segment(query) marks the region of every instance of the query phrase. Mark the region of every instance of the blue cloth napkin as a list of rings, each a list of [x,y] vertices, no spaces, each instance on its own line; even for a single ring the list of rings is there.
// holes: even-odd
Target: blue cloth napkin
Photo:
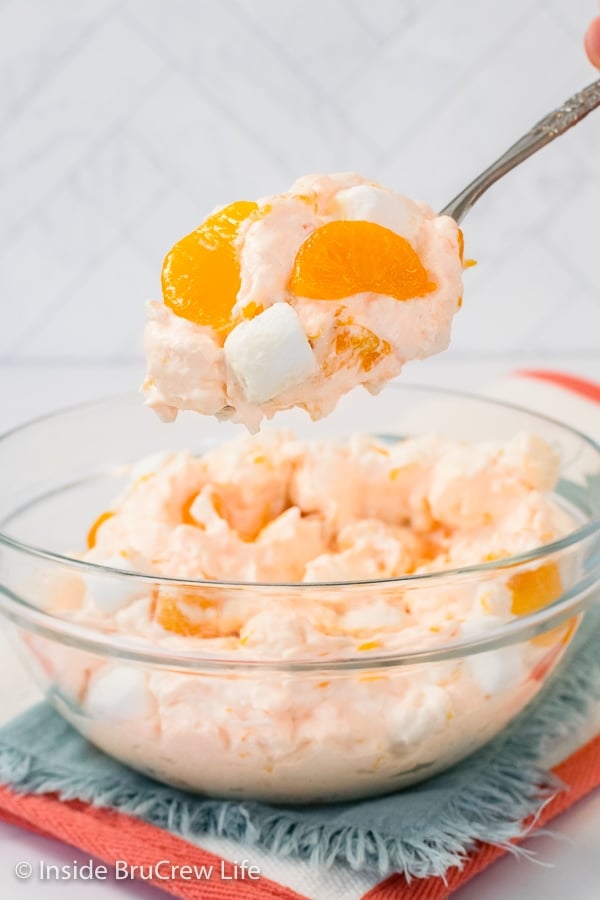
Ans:
[[[539,809],[542,801],[561,787],[543,762],[584,719],[591,703],[600,699],[600,603],[588,611],[558,677],[554,677],[537,700],[503,733],[468,759],[444,773],[393,795],[357,802],[309,807],[278,807],[256,802],[219,800],[193,795],[165,786],[132,771],[92,747],[46,703],[39,704],[0,730],[0,781],[21,792],[58,792],[63,799],[78,799],[138,817],[200,845],[204,835],[215,834],[268,849],[272,853],[329,866],[342,861],[356,869],[373,869],[383,874],[397,870],[415,878],[442,874],[461,861],[477,840],[506,846],[523,831],[522,822]]]

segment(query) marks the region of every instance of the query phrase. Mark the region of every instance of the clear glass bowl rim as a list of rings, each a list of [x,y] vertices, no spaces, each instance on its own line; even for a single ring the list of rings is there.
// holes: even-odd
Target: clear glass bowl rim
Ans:
[[[363,669],[453,659],[474,653],[498,648],[536,636],[585,609],[591,593],[598,583],[595,576],[590,576],[549,606],[509,622],[481,637],[455,641],[429,650],[343,659],[281,660],[227,659],[197,651],[180,650],[176,652],[139,639],[132,640],[75,623],[32,607],[0,583],[0,611],[15,623],[37,633],[89,651],[165,667],[197,668],[264,669],[289,671],[337,668]],[[301,582],[262,582],[197,580],[142,574],[81,560],[28,544],[0,531],[0,544],[19,553],[97,575],[102,573],[139,583],[163,586],[218,589],[239,588],[264,592],[282,590],[297,592],[319,589],[334,589],[433,586],[437,583],[488,574],[547,557],[571,547],[600,532],[600,516],[590,520],[561,539],[539,546],[520,554],[493,561],[442,571],[363,581]],[[513,403],[453,389],[411,384],[406,386],[411,391],[434,392],[519,412],[559,428],[586,444],[597,456],[600,469],[600,444],[577,429],[554,418]],[[0,435],[0,443],[43,422],[63,414],[86,410],[128,396],[135,396],[134,392],[119,393],[66,406],[27,420]],[[387,388],[403,390],[405,385],[394,383]]]

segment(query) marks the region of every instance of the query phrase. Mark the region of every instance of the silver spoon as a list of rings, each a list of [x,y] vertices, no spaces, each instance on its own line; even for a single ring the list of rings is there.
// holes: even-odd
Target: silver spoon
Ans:
[[[541,120],[515,143],[497,160],[474,180],[441,211],[441,215],[449,215],[459,224],[475,203],[491,185],[515,167],[586,117],[589,113],[600,105],[600,79],[574,95],[559,107]]]

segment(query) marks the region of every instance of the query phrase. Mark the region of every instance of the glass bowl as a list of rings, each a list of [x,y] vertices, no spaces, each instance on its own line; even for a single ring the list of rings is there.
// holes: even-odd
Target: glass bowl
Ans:
[[[239,427],[184,413],[173,426],[162,425],[134,394],[109,398],[42,417],[7,434],[0,442],[0,495],[5,499],[0,546],[0,609],[10,624],[17,649],[53,706],[86,738],[110,755],[155,779],[189,790],[224,797],[302,803],[340,801],[394,791],[448,767],[490,740],[537,695],[559,664],[594,597],[600,577],[600,451],[594,442],[566,426],[510,405],[458,393],[391,384],[375,397],[354,392],[325,420],[313,424],[299,410],[280,415],[270,427],[291,429],[300,437],[341,439],[358,431],[390,439],[433,431],[467,441],[508,440],[519,431],[535,432],[561,451],[561,474],[555,498],[575,519],[578,527],[566,537],[518,556],[450,571],[367,582],[287,584],[216,583],[146,576],[78,560],[89,525],[118,493],[126,480],[128,465],[153,452],[186,448],[199,453],[241,432]],[[78,612],[82,594],[151,599],[161,592],[205,602],[218,611],[231,602],[279,608],[283,635],[292,615],[314,600],[332,607],[351,604],[367,621],[361,644],[352,652],[301,652],[261,648],[222,650],[209,641],[162,632],[147,636],[115,630],[111,618],[82,619]],[[537,611],[518,617],[468,623],[454,634],[435,634],[398,652],[383,652],[369,631],[368,614],[380,602],[424,605],[452,599],[457,591],[473,593],[554,567],[560,573],[561,595]]]

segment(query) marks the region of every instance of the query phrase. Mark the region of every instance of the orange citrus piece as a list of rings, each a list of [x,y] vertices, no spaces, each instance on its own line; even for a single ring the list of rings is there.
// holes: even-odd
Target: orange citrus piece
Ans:
[[[235,246],[235,241],[241,223],[259,208],[255,202],[238,201],[223,208],[210,216],[195,230],[177,242],[167,255],[163,265],[161,281],[164,303],[176,314],[197,324],[220,330],[228,325],[240,285],[240,269]]]
[[[538,568],[520,572],[514,575],[508,580],[507,585],[512,592],[512,603],[511,610],[514,615],[524,615],[538,611],[560,597],[563,589],[559,569],[555,563],[546,563]]]
[[[199,493],[195,492],[189,496],[182,506],[181,512],[182,520],[182,524],[198,526],[198,524],[191,514],[191,508]]]
[[[511,577],[508,582],[508,587],[512,590],[513,596],[511,611],[516,615],[523,615],[538,611],[560,597],[563,587],[558,566],[554,563],[546,563],[537,569],[524,571]],[[556,643],[567,644],[573,635],[577,625],[577,617],[573,617],[561,625],[540,634],[531,639],[531,644],[538,646],[551,646]]]
[[[88,549],[94,548],[96,544],[98,531],[102,524],[109,519],[114,516],[114,512],[108,511],[101,514],[92,525],[87,536],[87,543]]]
[[[296,295],[313,299],[336,300],[362,292],[373,292],[404,300],[425,295],[435,289],[436,285],[432,283],[416,252],[408,241],[389,229],[369,221],[333,221],[316,229],[301,246],[296,255],[289,287]]]
[[[240,623],[231,618],[223,618],[221,613],[219,600],[213,599],[209,596],[186,591],[175,594],[167,594],[159,591],[156,599],[155,620],[162,628],[171,633],[187,637],[209,638],[239,636]],[[189,616],[179,603],[196,609],[200,615],[195,615],[190,611]]]
[[[158,596],[155,618],[158,624],[167,631],[187,637],[191,636],[214,637],[218,635],[218,631],[215,627],[215,623],[210,621],[200,622],[193,621],[180,607],[176,597],[162,594]],[[215,603],[205,598],[191,594],[180,597],[185,603],[203,610],[210,610],[215,608]]]
[[[377,363],[391,352],[391,347],[388,341],[381,339],[373,332],[365,327],[351,323],[339,322],[333,346],[333,353],[324,361],[323,370],[328,377],[347,364],[348,358],[352,361],[356,360],[360,369],[365,372],[369,372]]]

